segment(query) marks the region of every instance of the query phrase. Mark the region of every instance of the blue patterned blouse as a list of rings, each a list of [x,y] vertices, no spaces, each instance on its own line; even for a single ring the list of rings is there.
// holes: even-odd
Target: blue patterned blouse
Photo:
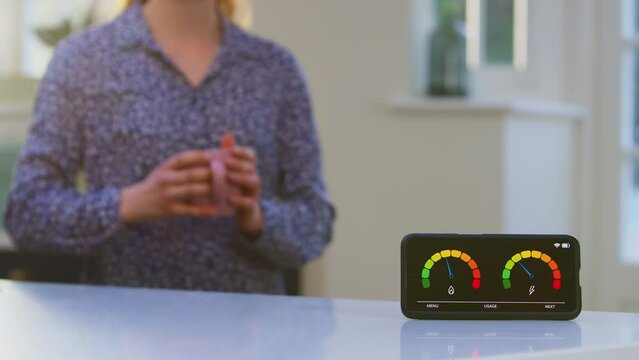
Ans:
[[[192,88],[151,36],[140,5],[135,5],[112,22],[71,38],[60,45],[40,85],[32,128],[18,165],[5,219],[6,225],[18,248],[41,251],[58,251],[97,255],[105,284],[115,285],[270,293],[283,293],[282,269],[296,268],[321,254],[331,238],[334,209],[328,201],[322,174],[320,150],[306,84],[293,56],[281,47],[246,33],[228,21],[223,26],[223,43],[204,83],[198,88]],[[129,225],[122,223],[118,216],[119,198],[122,188],[141,180],[157,165],[175,153],[190,149],[206,149],[216,146],[225,132],[233,132],[239,144],[254,148],[258,156],[258,169],[263,185],[261,202],[265,218],[265,230],[257,242],[242,238],[232,217],[204,218],[181,217]],[[76,176],[79,170],[85,170],[88,185],[85,194],[76,190]]]

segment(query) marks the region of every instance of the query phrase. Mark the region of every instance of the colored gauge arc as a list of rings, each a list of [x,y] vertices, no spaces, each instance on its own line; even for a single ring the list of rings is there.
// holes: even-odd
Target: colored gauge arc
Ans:
[[[519,264],[529,277],[533,279],[533,275],[519,262],[525,259],[530,258],[539,260],[547,264],[553,276],[552,288],[559,291],[561,287],[561,272],[557,263],[548,255],[536,250],[525,250],[514,255],[507,261],[502,272],[502,282],[504,289],[509,290],[512,285],[510,279],[513,269]]]
[[[471,285],[473,289],[479,289],[481,284],[481,273],[477,264],[469,255],[459,250],[451,249],[447,249],[435,253],[426,261],[423,269],[422,270],[422,287],[425,289],[431,287],[430,278],[430,274],[433,267],[438,261],[442,261],[446,263],[446,267],[450,278],[453,277],[450,266],[449,260],[457,259],[462,261],[467,264],[471,271],[473,279]]]

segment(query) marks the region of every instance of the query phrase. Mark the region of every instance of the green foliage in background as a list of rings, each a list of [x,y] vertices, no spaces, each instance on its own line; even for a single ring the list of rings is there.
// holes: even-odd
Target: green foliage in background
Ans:
[[[439,21],[447,19],[465,19],[465,0],[435,0],[435,10]]]
[[[13,177],[13,173],[20,151],[21,145],[15,144],[0,144],[0,231],[4,229],[4,222],[3,220],[9,192],[10,191]]]
[[[95,10],[95,3],[94,1],[89,10],[82,20],[78,24],[74,24],[71,18],[64,19],[61,23],[53,26],[49,26],[39,27],[35,29],[35,33],[42,42],[51,47],[55,47],[62,40],[74,32],[83,30],[95,23],[94,8]]]

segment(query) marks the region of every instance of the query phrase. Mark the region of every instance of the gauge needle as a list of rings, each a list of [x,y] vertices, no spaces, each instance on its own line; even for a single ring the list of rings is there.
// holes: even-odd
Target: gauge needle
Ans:
[[[450,265],[448,260],[446,257],[445,261],[446,259],[447,269],[448,267],[449,278],[452,279],[453,277],[453,273],[452,273]]]
[[[524,270],[528,275],[529,278],[532,279],[534,278],[534,275],[520,262],[517,263],[524,269]]]

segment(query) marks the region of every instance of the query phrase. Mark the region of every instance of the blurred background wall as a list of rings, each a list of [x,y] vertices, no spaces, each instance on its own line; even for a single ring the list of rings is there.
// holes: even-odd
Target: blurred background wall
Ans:
[[[554,232],[579,233],[578,200],[573,192],[580,184],[575,173],[581,159],[576,138],[582,126],[581,108],[565,104],[570,80],[565,73],[567,53],[564,26],[567,3],[551,1],[530,2],[530,65],[528,71],[520,74],[506,68],[498,75],[503,84],[476,85],[475,96],[485,100],[468,101],[424,100],[418,93],[423,87],[424,49],[432,19],[433,2],[429,1],[256,1],[256,32],[284,43],[298,55],[312,86],[325,153],[326,172],[331,192],[339,210],[335,241],[323,259],[308,269],[307,293],[320,295],[397,299],[399,295],[399,241],[406,232]],[[510,165],[515,165],[526,156],[540,157],[542,173],[523,172],[507,168],[507,157],[517,150],[507,144],[516,134],[507,135],[509,126],[528,127],[529,134],[516,141],[529,141],[527,150]],[[532,182],[516,205],[505,209],[516,193],[508,193],[508,176],[519,174]],[[521,211],[521,207],[528,207],[519,224],[508,224],[508,215]],[[513,99],[535,99],[528,110],[515,108],[522,103]],[[537,209],[530,209],[530,200],[540,196],[544,199]],[[553,153],[566,158],[548,167],[543,167],[543,161],[554,162]],[[533,177],[551,176],[550,184],[537,183]],[[545,130],[559,138],[554,142],[542,134]],[[490,79],[477,79],[488,84]]]

